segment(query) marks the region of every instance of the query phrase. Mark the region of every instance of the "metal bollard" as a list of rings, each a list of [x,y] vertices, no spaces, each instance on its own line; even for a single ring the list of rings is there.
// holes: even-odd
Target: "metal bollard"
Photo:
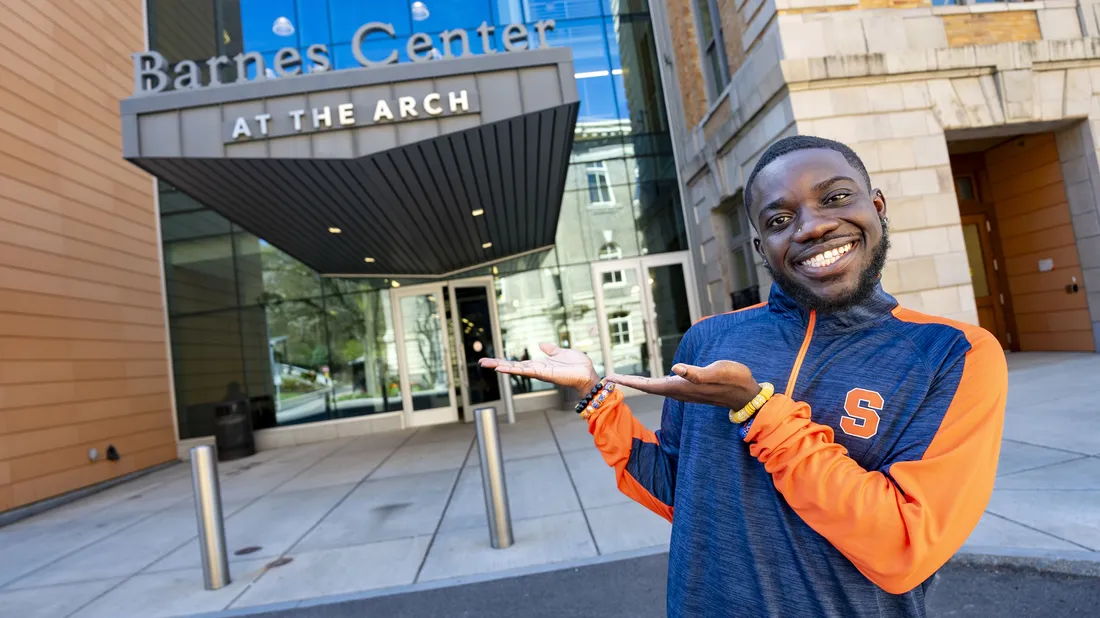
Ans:
[[[513,392],[511,381],[511,376],[506,374],[499,374],[503,377],[502,384],[502,392],[508,424],[515,424],[516,421],[515,414]]]
[[[231,583],[222,511],[216,452],[213,446],[203,445],[194,447],[190,451],[193,487],[205,588],[209,590],[219,589]]]
[[[491,545],[495,549],[506,549],[513,544],[513,538],[498,427],[496,408],[489,407],[475,410],[479,454]]]

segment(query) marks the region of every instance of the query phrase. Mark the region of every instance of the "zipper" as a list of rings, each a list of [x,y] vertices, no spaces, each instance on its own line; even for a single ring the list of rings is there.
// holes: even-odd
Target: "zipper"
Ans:
[[[788,398],[792,397],[799,373],[806,354],[811,341],[816,322],[816,310],[811,310],[809,317],[805,336],[789,377],[785,394]]]

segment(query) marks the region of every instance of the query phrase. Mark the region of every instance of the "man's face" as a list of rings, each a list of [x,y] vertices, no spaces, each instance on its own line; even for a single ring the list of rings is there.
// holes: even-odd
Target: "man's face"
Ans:
[[[756,246],[777,283],[801,305],[822,311],[836,311],[861,302],[873,293],[886,259],[888,240],[882,218],[886,217],[886,202],[880,191],[869,192],[862,174],[839,153],[828,149],[805,149],[786,154],[774,160],[758,173],[753,184],[751,220],[759,234]]]

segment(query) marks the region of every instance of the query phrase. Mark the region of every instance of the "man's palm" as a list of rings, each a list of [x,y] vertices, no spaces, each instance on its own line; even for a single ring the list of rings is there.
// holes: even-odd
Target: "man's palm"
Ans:
[[[581,352],[569,349],[563,349],[551,344],[541,344],[540,348],[548,357],[544,359],[523,361],[519,362],[497,359],[481,359],[480,366],[490,368],[502,373],[528,377],[563,386],[570,387],[582,392],[591,388],[599,379],[588,356]]]

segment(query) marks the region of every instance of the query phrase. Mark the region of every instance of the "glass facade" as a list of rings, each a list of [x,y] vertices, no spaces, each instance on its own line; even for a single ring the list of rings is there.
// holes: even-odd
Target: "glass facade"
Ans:
[[[362,50],[369,59],[380,59],[396,48],[405,62],[405,41],[416,33],[427,33],[438,47],[442,31],[463,27],[473,32],[484,22],[497,26],[494,45],[501,50],[503,25],[525,22],[534,38],[536,20],[555,19],[555,29],[546,34],[549,45],[572,48],[581,103],[555,249],[521,266],[507,264],[475,274],[494,275],[504,356],[518,359],[542,355],[537,344],[548,341],[586,351],[602,369],[603,355],[590,263],[686,250],[686,239],[653,32],[645,0],[148,0],[151,49],[164,53],[170,65],[189,58],[204,69],[210,56],[257,52],[267,59],[266,78],[279,78],[270,69],[277,49],[296,46],[305,58],[309,45],[326,44],[333,70],[360,68],[351,49],[352,35],[364,22],[392,23],[398,41],[376,32],[366,38]],[[225,398],[247,396],[261,412],[258,428],[402,410],[394,313],[401,311],[406,332],[424,308],[411,301],[392,307],[389,290],[415,281],[327,279],[163,182],[160,200],[180,437],[184,439],[212,434],[214,406]],[[642,326],[628,306],[607,317],[612,346],[637,346]],[[444,358],[408,368],[426,397],[447,379]],[[536,381],[513,380],[516,394],[549,387]],[[613,288],[625,284],[606,273],[599,283]],[[482,53],[481,36],[470,36],[471,52]],[[236,63],[229,63],[222,82],[235,80]],[[409,349],[408,360],[424,354]]]

